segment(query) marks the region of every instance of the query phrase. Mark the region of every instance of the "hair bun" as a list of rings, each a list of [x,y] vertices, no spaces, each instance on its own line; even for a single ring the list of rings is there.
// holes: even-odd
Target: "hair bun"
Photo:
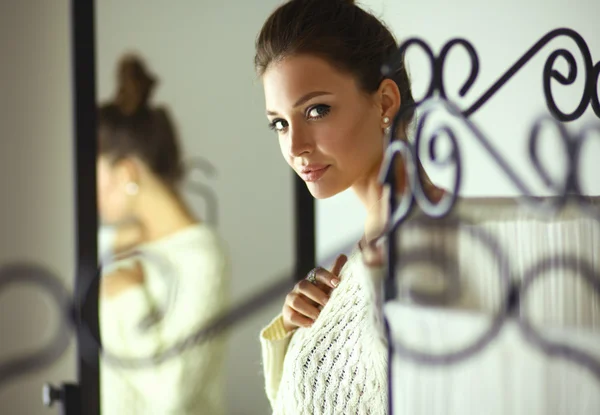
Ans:
[[[149,72],[144,61],[140,57],[133,54],[129,54],[122,57],[119,63],[117,76],[118,82],[115,104],[123,115],[131,115],[137,113],[140,109],[148,107],[148,102],[157,82],[156,78]]]

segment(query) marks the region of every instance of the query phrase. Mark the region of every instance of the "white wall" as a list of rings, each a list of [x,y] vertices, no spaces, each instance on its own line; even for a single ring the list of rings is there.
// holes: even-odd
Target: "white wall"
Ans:
[[[109,99],[114,91],[114,75],[118,58],[126,51],[133,50],[140,52],[161,81],[154,101],[167,104],[176,120],[187,156],[203,156],[218,168],[218,178],[204,180],[216,191],[219,201],[219,231],[229,245],[233,262],[233,297],[237,301],[257,292],[282,274],[289,273],[293,265],[293,198],[292,175],[280,154],[275,135],[267,129],[262,88],[253,71],[254,40],[264,20],[277,4],[276,0],[248,1],[181,1],[169,3],[161,0],[143,1],[102,0],[97,2],[97,69],[99,99]],[[268,414],[269,408],[264,391],[258,336],[260,330],[281,308],[283,299],[279,299],[233,330],[229,345],[227,394],[230,414]],[[203,202],[197,197],[190,199],[201,212]]]
[[[74,266],[74,223],[71,91],[69,52],[69,13],[67,0],[44,2],[31,0],[0,2],[0,115],[0,268],[14,261],[34,262],[50,270],[62,278],[65,285],[72,289]],[[31,286],[16,286],[0,293],[0,365],[15,356],[43,345],[54,333],[57,315],[48,298]],[[74,342],[68,352],[50,368],[17,378],[0,388],[0,414],[17,414],[38,415],[55,412],[42,407],[41,390],[45,381],[57,383],[74,380],[76,367]]]
[[[588,43],[594,62],[600,61],[600,2],[593,0],[578,0],[568,3],[560,0],[534,1],[509,0],[491,3],[476,0],[405,2],[393,0],[363,0],[358,3],[383,18],[400,42],[411,37],[423,37],[437,55],[446,42],[455,37],[464,37],[474,45],[480,60],[479,76],[471,90],[464,98],[459,98],[458,91],[468,76],[470,68],[467,55],[459,48],[450,54],[446,66],[446,89],[450,98],[457,100],[461,108],[468,107],[532,46],[544,35],[555,28],[566,27],[578,31]],[[548,113],[543,93],[542,76],[545,61],[552,51],[563,46],[573,54],[579,65],[577,83],[566,88],[553,81],[556,100],[564,112],[574,109],[581,98],[583,71],[581,55],[573,40],[556,39],[544,48],[470,119],[476,122],[501,153],[538,194],[547,194],[529,163],[527,149],[529,128],[537,116]],[[317,202],[317,248],[319,258],[328,256],[347,240],[361,235],[365,214],[362,207],[351,192],[347,191],[333,198]],[[519,193],[469,133],[465,131],[458,136],[463,157],[463,184],[461,193],[466,196],[515,196]],[[585,193],[600,194],[600,167],[597,162],[600,157],[600,139],[595,145],[590,145],[582,162],[582,177]],[[420,52],[410,51],[408,57],[408,65],[416,98],[423,94],[430,78],[429,64]],[[544,160],[553,172],[560,173],[563,157],[554,140],[544,140]],[[589,107],[582,119],[568,124],[575,129],[592,120],[600,122]],[[444,172],[429,170],[435,182],[448,186],[449,176]],[[566,65],[561,61],[555,66],[566,74]]]

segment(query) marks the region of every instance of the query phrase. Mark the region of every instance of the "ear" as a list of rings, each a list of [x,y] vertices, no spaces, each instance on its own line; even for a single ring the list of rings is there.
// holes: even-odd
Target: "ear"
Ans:
[[[401,95],[397,84],[393,80],[386,78],[381,82],[377,92],[377,98],[378,96],[381,110],[381,118],[388,117],[391,121],[399,110],[401,103]]]

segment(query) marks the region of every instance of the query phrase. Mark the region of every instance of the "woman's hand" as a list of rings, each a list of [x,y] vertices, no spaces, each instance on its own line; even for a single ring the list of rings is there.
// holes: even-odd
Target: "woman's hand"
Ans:
[[[132,288],[136,288],[144,283],[144,276],[143,271],[138,262],[134,268],[121,269],[117,270],[110,274],[103,277],[101,281],[101,295],[105,298],[110,298],[115,297],[124,292]]]
[[[128,222],[117,227],[116,229],[113,251],[116,254],[124,253],[132,249],[137,245],[143,242],[144,233],[140,224],[136,222]]]
[[[300,327],[310,327],[318,317],[322,308],[328,301],[332,291],[336,288],[340,281],[339,276],[342,268],[347,261],[347,257],[342,254],[336,260],[331,272],[319,267],[315,273],[316,282],[312,284],[309,280],[304,279],[296,284],[294,288],[286,297],[282,312],[284,328],[288,332]]]
[[[364,235],[359,244],[362,252],[362,259],[367,266],[377,268],[383,266],[386,257],[383,243],[388,236],[383,234],[390,219],[389,204],[390,193],[389,186],[380,188],[381,195],[377,203],[368,210],[365,225]],[[424,191],[429,201],[435,204],[439,203],[445,193],[443,189],[435,186],[426,174],[422,169]],[[406,189],[401,187],[400,194]]]
[[[385,263],[385,258],[384,243],[369,243],[361,247],[362,254],[362,258],[364,263],[367,267],[376,268],[382,267]]]

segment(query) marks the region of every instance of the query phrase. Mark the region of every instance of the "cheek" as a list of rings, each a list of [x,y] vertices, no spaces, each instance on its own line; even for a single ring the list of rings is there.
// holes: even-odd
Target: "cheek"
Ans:
[[[107,200],[110,189],[110,178],[105,171],[101,167],[97,171],[97,191],[98,203],[101,205],[105,204],[106,200]]]
[[[348,165],[355,166],[369,163],[374,156],[382,152],[382,148],[383,144],[381,140],[383,135],[377,137],[377,127],[369,116],[357,114],[349,114],[329,124],[319,133],[320,137],[319,141],[323,151],[333,156],[339,164],[349,167]]]
[[[97,189],[98,201],[98,207],[99,213],[103,221],[110,223],[111,222],[115,222],[121,219],[122,214],[125,203],[125,196],[124,192],[119,190],[111,180],[105,175],[99,174],[98,177]]]
[[[289,166],[293,168],[293,164],[292,159],[289,152],[288,143],[285,137],[281,135],[278,139],[280,150],[283,157]]]

